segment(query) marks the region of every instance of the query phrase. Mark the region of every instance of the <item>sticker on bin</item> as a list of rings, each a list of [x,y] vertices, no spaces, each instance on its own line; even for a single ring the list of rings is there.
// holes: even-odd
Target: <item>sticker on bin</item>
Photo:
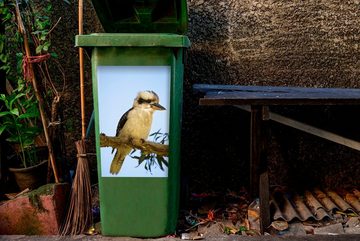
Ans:
[[[97,66],[98,114],[100,140],[101,176],[106,177],[168,177],[168,172],[169,160],[168,156],[170,99],[170,89],[171,71],[170,66]]]

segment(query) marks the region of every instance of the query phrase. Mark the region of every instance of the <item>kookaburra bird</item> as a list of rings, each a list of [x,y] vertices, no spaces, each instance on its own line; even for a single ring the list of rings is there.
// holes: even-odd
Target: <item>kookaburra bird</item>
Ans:
[[[123,115],[118,123],[116,134],[117,137],[120,137],[124,140],[128,141],[132,141],[132,139],[138,139],[147,140],[152,124],[153,114],[155,110],[165,110],[165,108],[159,104],[159,97],[155,92],[151,91],[143,91],[138,93],[133,103],[133,107],[123,114]],[[116,153],[112,161],[110,168],[110,173],[115,175],[115,174],[119,173],[121,167],[126,156],[131,152],[132,148],[127,145],[123,145],[117,149]]]

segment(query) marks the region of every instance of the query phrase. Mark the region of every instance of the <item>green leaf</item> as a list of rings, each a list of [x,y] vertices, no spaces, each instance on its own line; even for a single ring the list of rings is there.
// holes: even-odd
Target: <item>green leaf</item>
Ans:
[[[51,52],[53,53],[50,53],[51,57],[58,58],[58,56],[55,52]]]
[[[162,156],[157,155],[157,161],[161,170],[164,171],[163,164],[167,167],[168,167],[168,163],[166,159],[165,161],[165,158]]]
[[[32,34],[35,35],[42,33],[42,31],[36,30],[37,31],[33,31]]]
[[[32,112],[27,112],[23,114],[19,115],[18,119],[19,117],[19,119],[34,118],[39,116],[38,112],[36,112],[30,111]]]
[[[16,57],[19,61],[20,58],[22,60],[24,55],[23,54],[22,52],[18,52],[16,53]]]
[[[7,127],[6,125],[1,125],[0,128],[0,136],[2,134]]]
[[[23,143],[23,145],[25,148],[30,146],[34,144],[34,139],[25,139]]]
[[[163,165],[164,163],[166,167],[167,166],[168,168],[169,165],[167,160],[165,159],[163,159]]]
[[[139,157],[133,157],[134,159],[138,159],[138,166],[139,166],[147,159],[146,155],[143,155],[143,154]]]
[[[7,99],[5,94],[0,94],[0,100],[5,101],[7,100],[5,99]]]
[[[1,62],[6,63],[7,61],[7,55],[5,54],[0,54],[0,61],[3,61]],[[1,48],[3,47],[1,46],[0,46]]]
[[[18,108],[13,108],[15,109],[10,110],[11,113],[17,116],[19,116],[19,112]]]
[[[5,71],[6,74],[8,74],[11,68],[9,67],[11,66],[5,65],[4,65],[0,67],[0,71],[1,70]]]
[[[247,231],[247,228],[244,226],[240,226],[239,230],[240,232],[243,231]]]
[[[10,108],[12,108],[14,101],[15,101],[22,97],[22,96],[26,96],[25,95],[24,93],[20,93],[18,94],[11,100],[10,100],[9,104]]]
[[[15,135],[12,136],[7,138],[6,141],[15,143],[20,141],[19,138],[19,136]]]
[[[159,129],[159,130],[155,132],[148,136],[155,136],[162,133],[160,131],[162,130],[160,129]]]
[[[46,36],[46,34],[41,34],[43,35],[40,35],[39,39],[43,41],[47,40],[46,39],[47,34]],[[44,46],[44,48],[45,48],[45,47]]]
[[[5,112],[0,112],[0,117],[6,116],[7,115],[11,115],[12,113],[8,111],[3,111]]]
[[[28,128],[24,129],[24,133],[26,133],[29,137],[33,139],[34,137],[40,133],[40,128],[36,127],[26,127]]]
[[[50,42],[45,42],[43,46],[43,50],[45,51],[49,51],[48,50],[50,46]]]
[[[162,164],[162,160],[160,159],[164,159],[162,157],[158,156],[157,159],[157,161],[161,170],[164,171],[163,165]]]
[[[40,54],[43,48],[43,45],[39,45],[38,47],[37,45],[35,52],[37,53],[35,54]]]

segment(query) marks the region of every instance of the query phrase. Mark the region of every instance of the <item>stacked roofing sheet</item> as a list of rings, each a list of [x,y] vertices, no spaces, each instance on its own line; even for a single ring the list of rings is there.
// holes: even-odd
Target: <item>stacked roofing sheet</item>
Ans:
[[[341,192],[341,195],[334,191],[315,189],[312,191],[307,191],[301,195],[299,194],[293,194],[275,193],[272,197],[270,204],[274,221],[275,220],[283,220],[288,221],[299,220],[301,221],[314,220],[333,219],[335,213],[341,212],[346,214],[359,215],[360,213],[360,192],[356,189],[351,192]]]

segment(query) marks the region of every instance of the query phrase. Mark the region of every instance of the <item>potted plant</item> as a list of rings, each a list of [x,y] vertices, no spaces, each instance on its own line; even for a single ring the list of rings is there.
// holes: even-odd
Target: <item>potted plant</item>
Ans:
[[[46,179],[47,161],[47,157],[45,153],[44,148],[40,148],[35,145],[36,139],[41,134],[41,129],[35,124],[39,122],[39,112],[37,106],[37,102],[31,94],[31,88],[19,80],[17,88],[12,91],[10,95],[0,94],[0,136],[5,136],[7,142],[12,144],[14,155],[10,159],[11,161],[9,170],[14,173],[15,179],[20,189],[30,188],[32,189],[45,183]]]

